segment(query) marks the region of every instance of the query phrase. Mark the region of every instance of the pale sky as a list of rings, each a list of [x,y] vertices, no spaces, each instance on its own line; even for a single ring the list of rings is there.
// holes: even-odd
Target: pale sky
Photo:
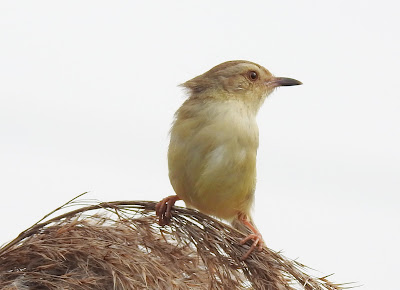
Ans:
[[[260,145],[258,156],[258,179],[254,212],[255,221],[269,247],[320,271],[320,275],[335,273],[330,279],[337,282],[357,281],[365,289],[398,289],[400,230],[400,88],[399,84],[400,50],[400,4],[396,1],[202,1],[197,3],[180,1],[0,1],[0,245],[10,240],[50,211],[82,192],[91,191],[86,197],[103,201],[124,200],[158,200],[174,193],[168,178],[166,153],[168,145],[168,133],[173,115],[185,98],[184,93],[177,85],[227,60],[243,59],[259,63],[276,75],[295,78],[303,82],[303,86],[281,88],[268,98],[259,113]]]

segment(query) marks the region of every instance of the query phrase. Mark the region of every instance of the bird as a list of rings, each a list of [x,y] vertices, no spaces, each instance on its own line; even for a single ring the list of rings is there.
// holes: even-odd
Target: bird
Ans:
[[[236,229],[243,228],[248,229],[248,235],[240,241],[241,246],[248,241],[252,241],[251,248],[240,258],[245,261],[256,248],[261,251],[265,243],[261,234],[256,227],[251,217],[256,185],[256,157],[259,144],[259,131],[256,119],[257,113],[267,97],[278,87],[301,85],[300,81],[290,78],[273,76],[265,67],[252,62],[243,60],[234,60],[222,63],[212,68],[206,72],[180,85],[186,90],[188,97],[176,112],[174,118],[170,132],[170,142],[168,150],[168,166],[170,182],[176,194],[166,197],[156,204],[156,212],[161,226],[169,224],[172,216],[171,209],[177,200],[183,200],[187,207],[194,208],[205,214],[229,221]]]

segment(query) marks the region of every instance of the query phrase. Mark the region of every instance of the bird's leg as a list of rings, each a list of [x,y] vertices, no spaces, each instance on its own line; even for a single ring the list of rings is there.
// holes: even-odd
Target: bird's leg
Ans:
[[[246,260],[249,256],[254,250],[257,246],[259,251],[263,251],[262,250],[264,243],[263,239],[261,234],[257,229],[252,223],[247,215],[243,213],[239,213],[238,216],[238,220],[240,221],[253,232],[243,239],[240,242],[241,245],[245,244],[248,240],[253,240],[253,243],[248,251],[242,256],[241,260]]]
[[[159,225],[162,226],[169,224],[171,217],[171,211],[172,207],[176,201],[181,199],[176,195],[172,195],[165,198],[158,202],[155,207],[156,211],[156,214],[159,218]]]

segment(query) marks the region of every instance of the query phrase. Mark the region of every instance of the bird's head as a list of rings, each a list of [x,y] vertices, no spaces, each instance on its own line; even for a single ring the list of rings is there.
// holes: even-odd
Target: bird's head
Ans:
[[[252,107],[257,111],[267,96],[276,88],[282,86],[302,85],[300,81],[294,79],[274,76],[266,69],[258,64],[242,60],[223,62],[205,73],[185,82],[182,86],[189,90],[190,98],[198,98],[224,100],[235,99],[240,100]]]

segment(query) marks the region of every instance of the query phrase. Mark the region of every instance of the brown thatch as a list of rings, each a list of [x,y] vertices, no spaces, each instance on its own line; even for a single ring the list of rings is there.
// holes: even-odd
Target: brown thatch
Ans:
[[[245,236],[224,223],[191,209],[174,207],[171,225],[162,228],[158,225],[154,210],[156,202],[144,201],[118,201],[116,202],[104,202],[86,206],[50,219],[48,215],[38,223],[20,234],[17,238],[0,249],[0,289],[7,289],[342,289],[340,285],[329,282],[326,278],[315,278],[305,273],[306,267],[298,262],[287,259],[279,253],[267,248],[250,256],[245,262],[239,259],[247,251],[248,245],[240,246],[239,241]],[[72,204],[70,202],[55,211],[61,210]]]

